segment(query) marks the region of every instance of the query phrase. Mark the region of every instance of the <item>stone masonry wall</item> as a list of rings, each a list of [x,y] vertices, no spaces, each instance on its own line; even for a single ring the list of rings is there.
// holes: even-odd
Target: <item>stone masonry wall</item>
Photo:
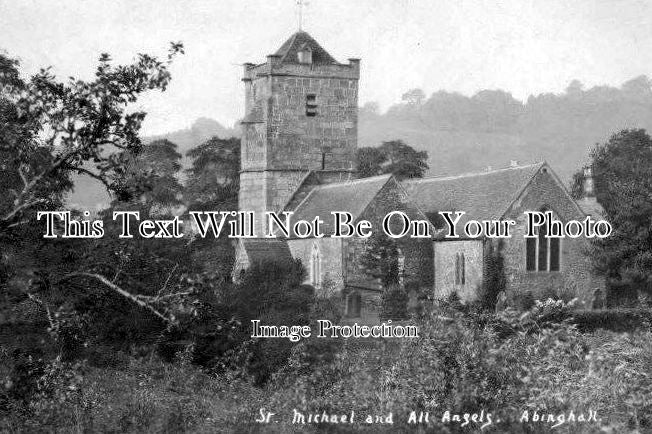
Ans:
[[[268,130],[268,166],[276,169],[283,168],[322,169],[322,162],[327,170],[339,169],[350,170],[357,144],[357,80],[353,79],[273,76],[272,81],[272,96],[270,106]],[[306,103],[308,94],[314,95],[317,115],[313,117],[306,116]]]
[[[267,136],[265,124],[261,123],[254,123],[250,124],[243,124],[243,135],[241,139],[241,170],[262,170],[266,168],[267,150]]]

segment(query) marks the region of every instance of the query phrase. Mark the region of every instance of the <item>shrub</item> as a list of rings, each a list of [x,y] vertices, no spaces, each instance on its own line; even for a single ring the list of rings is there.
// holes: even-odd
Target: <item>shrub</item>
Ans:
[[[606,301],[607,307],[635,307],[638,303],[638,293],[640,288],[635,283],[610,279],[607,282],[607,292]]]
[[[391,284],[383,290],[381,301],[381,319],[386,320],[390,319],[393,320],[403,320],[408,318],[408,303],[409,299],[407,291],[401,285],[395,284]]]
[[[577,310],[572,313],[572,322],[577,325],[582,332],[589,332],[601,329],[610,330],[616,332],[631,332],[640,329],[650,329],[652,322],[652,311],[648,309],[622,309],[592,310]]]
[[[263,325],[308,325],[314,300],[314,288],[302,284],[305,272],[299,260],[286,263],[270,262],[255,264],[244,272],[239,283],[235,284],[221,280],[214,281],[194,278],[193,284],[199,297],[188,314],[181,318],[178,326],[165,330],[157,346],[158,352],[166,361],[172,361],[179,352],[189,352],[191,361],[204,367],[215,373],[221,373],[228,369],[233,369],[247,376],[251,376],[256,384],[261,385],[287,361],[294,344],[286,339],[251,339],[252,320],[260,320]]]
[[[530,291],[526,290],[522,291],[511,292],[513,293],[507,297],[509,298],[511,296],[513,301],[512,302],[513,306],[517,309],[522,311],[526,311],[534,307],[536,299]]]
[[[497,246],[489,242],[485,255],[484,267],[485,267],[484,281],[480,289],[480,296],[479,298],[480,304],[484,309],[495,310],[498,300],[499,294],[506,289],[506,278],[504,270],[504,259],[501,253],[502,242],[499,242]]]

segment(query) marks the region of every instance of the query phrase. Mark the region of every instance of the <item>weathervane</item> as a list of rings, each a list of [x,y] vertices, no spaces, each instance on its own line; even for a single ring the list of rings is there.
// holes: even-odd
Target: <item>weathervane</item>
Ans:
[[[309,2],[305,0],[296,0],[297,9],[298,15],[298,30],[302,30],[303,24],[303,7],[308,6]]]

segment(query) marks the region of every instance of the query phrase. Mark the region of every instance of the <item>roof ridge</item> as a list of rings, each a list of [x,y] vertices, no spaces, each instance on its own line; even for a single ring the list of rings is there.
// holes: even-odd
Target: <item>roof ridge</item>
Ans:
[[[427,181],[451,180],[456,179],[493,174],[513,170],[529,168],[537,166],[543,166],[546,162],[538,162],[530,164],[519,166],[511,167],[507,167],[489,171],[475,172],[469,172],[461,174],[456,175],[438,176],[434,176],[423,178],[419,178],[407,180],[405,180],[409,183],[413,182],[415,183]]]
[[[384,178],[388,179],[392,177],[392,174],[382,174],[384,175],[379,175],[372,177],[360,178],[348,181],[332,183],[325,184],[316,186],[315,189],[320,189],[336,187],[340,187],[363,183],[365,182],[376,181],[380,180]]]

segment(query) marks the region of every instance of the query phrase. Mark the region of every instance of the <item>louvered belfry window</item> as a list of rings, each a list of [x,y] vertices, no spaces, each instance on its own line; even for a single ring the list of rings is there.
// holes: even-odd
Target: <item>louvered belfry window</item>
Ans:
[[[306,116],[311,117],[315,117],[317,114],[317,106],[316,95],[314,94],[307,94],[306,97]]]

